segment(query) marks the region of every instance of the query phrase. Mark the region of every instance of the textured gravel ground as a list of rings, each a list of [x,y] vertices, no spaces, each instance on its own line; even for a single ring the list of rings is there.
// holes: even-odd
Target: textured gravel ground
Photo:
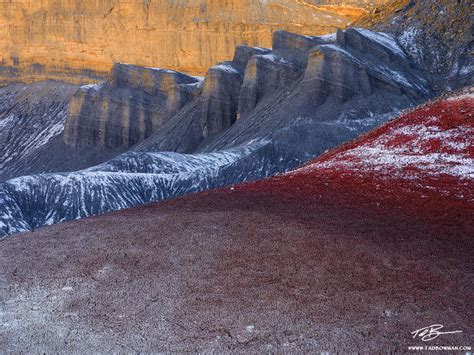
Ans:
[[[213,350],[254,351],[335,350],[406,350],[407,346],[422,343],[411,338],[410,332],[433,323],[445,324],[447,330],[463,330],[458,334],[441,336],[429,344],[454,345],[473,345],[473,263],[472,215],[462,205],[450,204],[450,219],[435,224],[427,218],[405,214],[387,204],[361,203],[359,196],[320,183],[321,197],[282,199],[267,191],[238,189],[197,195],[50,227],[35,232],[13,236],[1,241],[2,299],[2,328],[0,339],[2,351],[52,352],[59,351],[208,351]]]
[[[362,165],[359,155],[350,155],[350,149],[380,138],[401,121],[397,121],[323,156],[303,169],[263,181],[190,196],[49,227],[30,233],[15,235],[0,241],[0,351],[5,352],[96,352],[217,351],[252,352],[337,351],[406,352],[412,345],[473,346],[474,242],[474,181],[471,177],[469,162],[474,153],[472,139],[463,139],[434,162],[449,173],[438,173],[414,164],[397,168],[399,160],[394,158],[380,166],[374,165],[375,158]],[[439,117],[435,124],[455,138],[458,127],[472,128],[472,98],[420,109],[430,117]],[[433,324],[445,325],[444,331],[463,331],[459,333],[441,335],[428,343],[412,336],[411,332]],[[411,129],[408,140],[398,136],[396,146],[401,155],[417,139]],[[412,150],[410,154],[428,155],[441,147],[430,142],[422,152]],[[414,112],[401,119],[425,123],[425,119]],[[463,166],[462,175],[449,174],[451,167]],[[338,164],[338,157],[349,157],[354,164]],[[387,155],[386,144],[380,151]]]

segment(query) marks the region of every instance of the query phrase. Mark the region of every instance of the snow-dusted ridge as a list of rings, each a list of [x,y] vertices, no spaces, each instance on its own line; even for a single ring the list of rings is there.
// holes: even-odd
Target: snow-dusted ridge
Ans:
[[[128,152],[106,163],[73,173],[65,173],[45,174],[19,177],[0,184],[0,236],[30,230],[34,228],[67,220],[76,219],[181,195],[206,189],[219,187],[237,181],[252,179],[252,174],[240,169],[235,165],[249,158],[251,154],[269,143],[265,141],[254,141],[241,148],[214,153],[189,155],[170,152],[156,153],[146,153]]]
[[[225,62],[211,68],[209,72],[219,80],[229,81],[231,88],[219,84],[209,98],[203,101],[199,88],[206,79],[189,77],[179,85],[191,99],[198,98],[199,102],[192,102],[140,145],[106,163],[77,172],[33,175],[10,180],[0,184],[0,236],[31,229],[63,221],[85,217],[204,190],[261,178],[293,169],[339,143],[346,141],[392,117],[399,110],[427,99],[432,92],[421,74],[412,71],[406,57],[400,59],[400,49],[391,36],[357,29],[344,31],[345,36],[307,37],[319,40],[309,41],[305,38],[302,49],[294,52],[296,35],[270,53],[263,49],[252,52],[246,48],[231,62]],[[312,85],[300,79],[304,73],[304,61],[301,57],[317,47],[323,52],[328,66],[326,81],[337,83],[328,94],[324,86]],[[248,87],[249,111],[234,122],[232,116],[239,108],[242,93],[241,81],[245,78],[244,66],[251,57],[284,64],[265,66],[263,72],[271,79],[251,81]],[[221,119],[214,109],[215,102],[220,105],[217,112],[230,112],[229,119],[233,124],[212,136],[203,133],[212,121]],[[370,82],[370,90],[362,90],[352,78],[357,76],[360,70]],[[169,152],[158,153],[152,150],[200,151],[207,153],[187,155]],[[83,86],[81,90],[99,90],[102,84]],[[349,76],[337,69],[340,65],[347,65]],[[153,68],[144,69],[170,73],[177,72]],[[139,68],[122,68],[116,70],[144,70]],[[276,70],[274,78],[266,66]],[[338,102],[340,109],[334,109],[334,102]],[[339,90],[348,86],[350,90]]]
[[[355,54],[337,44],[323,44],[318,46],[321,50],[330,55],[333,53],[340,53],[350,61],[355,63],[360,66],[366,68],[367,72],[380,80],[390,82],[394,82],[402,88],[406,88],[427,94],[429,93],[428,84],[425,78],[419,76],[407,77],[403,72],[399,71],[396,67],[388,66],[387,63],[371,61],[367,61],[362,57]],[[399,55],[400,52],[403,53],[399,46],[395,42],[386,47],[390,52]],[[409,73],[412,75],[415,73]]]
[[[329,157],[318,160],[288,174],[292,175],[307,174],[312,172],[329,170],[349,174],[367,175],[374,174],[383,179],[412,181],[422,185],[428,186],[431,179],[439,180],[449,177],[459,182],[459,186],[470,185],[474,186],[474,158],[473,154],[474,140],[474,125],[472,119],[474,104],[474,96],[472,92],[467,92],[444,99],[439,100],[405,114],[381,127],[365,139],[361,138],[347,148]],[[460,195],[461,198],[473,198],[468,196]]]
[[[72,85],[58,83],[42,82],[29,85],[21,84],[16,84],[0,89],[0,182],[3,174],[10,165],[26,157],[40,148],[63,132],[63,128],[68,112],[68,101],[70,96],[77,88]]]
[[[400,47],[393,36],[387,33],[381,32],[377,32],[369,30],[362,28],[355,28],[353,29],[363,36],[372,40],[380,44],[392,52],[398,55],[403,58],[407,57],[404,51]]]
[[[222,63],[212,67],[211,69],[214,70],[224,71],[225,72],[235,74],[239,74],[238,70],[233,67],[233,66],[229,64]]]
[[[97,91],[101,89],[105,84],[105,82],[100,82],[102,83],[93,84],[89,84],[81,86],[80,89],[85,90],[93,90]]]

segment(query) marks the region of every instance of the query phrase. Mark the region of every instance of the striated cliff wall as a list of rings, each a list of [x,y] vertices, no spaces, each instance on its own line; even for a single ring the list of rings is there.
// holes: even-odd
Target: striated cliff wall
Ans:
[[[344,27],[367,12],[370,6],[387,2],[387,0],[318,1],[314,0],[90,0],[1,0],[0,5],[0,85],[15,81],[29,82],[45,79],[58,79],[76,83],[93,81],[104,78],[115,62],[121,62],[173,69],[193,74],[204,74],[214,63],[231,59],[235,46],[243,44],[253,46],[270,47],[272,34],[275,30],[282,29],[297,33],[317,35],[332,32],[339,27]]]
[[[115,64],[110,73],[108,81],[101,84],[83,86],[71,98],[68,118],[65,125],[64,138],[65,143],[72,146],[127,147],[142,141],[161,126],[167,119],[175,114],[198,93],[200,80],[171,70],[145,68],[132,65],[120,64]]]
[[[82,86],[74,95],[70,104],[70,111],[65,123],[64,142],[70,146],[80,147],[128,148],[147,140],[152,143],[154,150],[190,153],[212,141],[235,126],[245,127],[245,122],[258,125],[270,116],[270,126],[262,126],[262,136],[273,130],[269,128],[278,121],[277,117],[281,112],[261,113],[265,108],[278,106],[286,95],[292,95],[283,111],[284,120],[297,121],[296,117],[311,117],[326,103],[327,107],[322,110],[321,117],[325,120],[337,119],[340,107],[354,98],[360,99],[379,95],[396,96],[390,98],[391,105],[397,103],[402,107],[430,96],[429,84],[422,74],[412,70],[409,59],[396,43],[392,36],[358,28],[352,28],[329,35],[310,37],[277,30],[273,36],[272,50],[245,46],[237,47],[233,60],[224,62],[210,68],[205,78],[198,78],[169,70],[145,68],[133,65],[115,64],[107,81],[101,84]],[[375,110],[383,109],[383,105],[379,101],[371,112],[350,110],[358,118],[373,115]],[[249,131],[236,137],[247,137],[255,132],[254,126]],[[394,109],[389,105],[386,112]]]
[[[448,88],[453,89],[474,84],[474,59],[472,55],[474,48],[473,33],[474,29],[473,16],[473,0],[441,0],[431,1],[393,0],[384,6],[373,8],[371,12],[357,20],[357,25],[362,27],[369,28],[390,33],[396,36],[398,42],[418,67],[428,71],[437,78],[436,89],[442,91]]]

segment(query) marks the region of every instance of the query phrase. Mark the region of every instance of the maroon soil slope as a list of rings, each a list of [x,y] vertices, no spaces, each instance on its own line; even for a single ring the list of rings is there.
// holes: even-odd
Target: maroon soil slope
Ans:
[[[407,350],[409,345],[473,345],[474,244],[473,157],[473,98],[467,96],[461,99],[440,101],[414,111],[355,141],[327,154],[297,171],[260,182],[195,195],[50,227],[35,232],[12,236],[1,242],[0,267],[2,271],[1,348],[7,351],[168,351],[201,350],[261,351],[332,350],[372,351]],[[446,331],[462,330],[462,333],[442,335],[430,342],[413,339],[410,332],[432,324],[443,324]]]

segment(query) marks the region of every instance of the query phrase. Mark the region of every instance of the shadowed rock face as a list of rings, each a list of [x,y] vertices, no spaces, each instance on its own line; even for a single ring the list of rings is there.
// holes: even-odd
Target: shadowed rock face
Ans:
[[[273,94],[285,87],[291,86],[299,77],[301,73],[296,69],[294,64],[277,55],[271,53],[264,55],[256,55],[250,60],[246,68],[243,85],[240,93],[239,106],[239,114],[244,115],[255,108],[259,101],[263,100],[266,96]]]
[[[23,175],[62,171],[73,171],[104,162],[123,152],[124,148],[84,147],[75,147],[64,144],[64,125],[68,116],[70,99],[77,90],[77,86],[59,82],[47,81],[28,85],[24,84],[13,84],[0,89],[0,181]]]
[[[406,55],[396,44],[393,38],[387,35],[360,29],[349,29],[344,32],[338,32],[335,44],[321,45],[311,51],[308,56],[308,63],[301,87],[303,91],[312,97],[317,104],[322,104],[329,97],[333,97],[341,104],[358,95],[368,96],[374,93],[389,92],[416,100],[424,95],[429,95],[427,79],[411,68],[410,63]]]
[[[256,55],[249,61],[245,74],[239,102],[240,118],[234,125],[211,142],[206,142],[200,146],[200,150],[208,151],[241,144],[250,139],[261,137],[272,139],[275,145],[284,149],[284,141],[276,143],[275,137],[280,135],[282,130],[294,130],[304,137],[329,129],[321,128],[321,123],[338,123],[346,121],[375,118],[395,112],[401,109],[423,101],[432,94],[429,78],[419,71],[414,69],[409,59],[391,36],[361,29],[354,28],[328,36],[309,38],[305,36],[288,35],[281,33],[277,37],[278,49],[264,55]],[[305,152],[319,154],[321,135],[313,141],[313,149],[305,144]],[[293,61],[291,56],[284,53],[301,53],[306,57],[304,70],[298,70],[302,60]],[[295,145],[289,144],[286,151],[292,151],[292,146],[299,146],[295,139]],[[315,43],[312,47],[307,43]],[[295,156],[303,156],[296,152]],[[286,137],[289,132],[280,137]],[[283,37],[285,41],[278,40]],[[285,156],[285,150],[281,152]]]
[[[279,30],[273,34],[272,47],[272,52],[261,55],[255,55],[248,63],[246,69],[239,102],[239,114],[244,115],[254,109],[258,103],[284,89],[288,89],[297,81],[307,66],[308,54],[311,49],[318,45],[327,44],[329,39],[325,39],[317,37],[304,36]]]
[[[391,33],[416,66],[429,72],[436,79],[435,88],[440,91],[458,88],[474,84],[474,59],[472,55],[474,43],[472,39],[473,30],[472,13],[472,0],[442,0],[430,1],[396,0],[383,7],[377,8],[371,13],[364,16],[356,22],[357,25],[379,31]]]
[[[201,85],[197,85],[200,89],[198,96],[191,101],[177,114],[166,122],[142,145],[138,145],[139,149],[152,149],[156,151],[174,151],[188,153],[192,152],[203,142],[210,142],[222,132],[230,127],[237,120],[239,103],[242,96],[241,92],[245,69],[249,60],[258,55],[269,53],[270,49],[254,48],[240,45],[236,50],[232,61],[222,63],[209,69],[209,70]]]
[[[135,142],[142,142],[133,146],[132,150],[98,166],[72,173],[26,176],[10,180],[0,185],[4,201],[0,216],[2,234],[8,234],[66,220],[79,218],[243,181],[254,180],[294,168],[324,151],[350,139],[396,115],[400,110],[426,100],[432,94],[428,78],[421,72],[413,71],[409,59],[391,36],[360,29],[352,29],[322,37],[308,37],[280,32],[275,36],[276,50],[242,47],[237,49],[233,60],[211,67],[204,81],[174,72],[121,65],[114,67],[107,82],[100,85],[82,87],[71,101],[71,111],[66,123],[65,140],[74,151],[104,149],[110,151],[110,146],[125,150]]]
[[[323,47],[313,51],[309,55],[309,60],[307,69],[301,86],[311,92],[317,104],[322,104],[329,96],[333,96],[336,100],[342,103],[359,93],[366,95],[370,95],[372,91],[366,68],[357,65],[357,63],[351,61],[346,53],[331,47]]]
[[[320,44],[324,44],[327,42],[321,37],[304,36],[280,30],[273,33],[272,46],[273,53],[278,57],[282,57],[289,61],[298,69],[304,69],[307,62],[307,54],[311,49]]]
[[[212,68],[205,80],[204,89],[198,97],[145,141],[134,149],[142,151],[153,150],[169,150],[190,153],[194,151],[211,151],[245,143],[248,139],[273,138],[278,130],[301,123],[332,122],[342,117],[356,119],[385,115],[422,101],[432,94],[428,78],[412,68],[409,59],[391,36],[360,29],[350,29],[336,34],[319,37],[302,36],[278,31],[274,36],[274,47],[271,51],[255,48],[241,47],[237,49],[234,60]],[[316,149],[306,150],[305,155],[320,152],[320,147],[315,140]],[[211,131],[216,138],[210,139],[206,132],[207,127],[216,127]],[[308,129],[313,132],[322,128],[297,128],[302,133]],[[215,126],[212,122],[227,122]]]
[[[195,148],[202,140],[211,139],[234,123],[237,116],[237,110],[242,81],[242,71],[250,57],[256,53],[265,53],[269,50],[241,46],[236,49],[235,61],[222,63],[210,69],[205,78],[193,77],[169,70],[145,68],[117,63],[112,70],[107,81],[101,84],[83,86],[71,99],[70,110],[65,126],[64,142],[73,147],[85,146],[96,147],[130,147],[143,141],[154,133],[164,135],[170,128],[174,133],[169,135],[172,146],[165,149],[176,151],[189,151]],[[180,120],[187,125],[179,130]]]
[[[73,146],[116,147],[129,147],[145,139],[158,129],[166,120],[178,112],[197,92],[198,79],[174,71],[146,68],[121,64],[116,64],[110,73],[108,81],[102,84],[84,86],[72,97],[69,114],[65,126],[64,140],[66,144]]]
[[[0,179],[9,171],[13,173],[16,163],[20,160],[26,159],[40,147],[62,133],[64,122],[67,116],[69,99],[76,89],[73,85],[51,82],[44,82],[32,85],[16,84],[0,89]]]
[[[202,134],[203,139],[213,137],[225,129],[229,127],[235,122],[236,116],[236,109],[238,102],[238,97],[242,79],[241,74],[230,66],[223,65],[211,68],[208,73],[204,82],[202,97],[199,98],[200,103],[198,109],[202,116],[203,129]]]

